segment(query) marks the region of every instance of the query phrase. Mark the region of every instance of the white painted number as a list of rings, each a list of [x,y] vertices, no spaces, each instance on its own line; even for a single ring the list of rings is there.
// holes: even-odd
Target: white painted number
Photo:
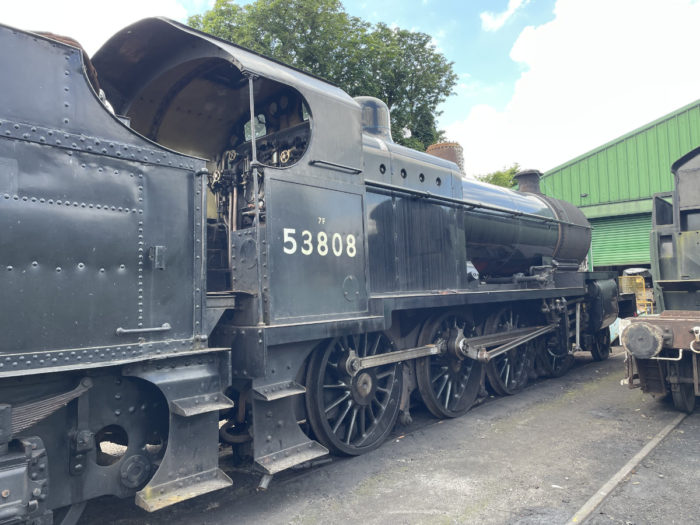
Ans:
[[[355,257],[356,253],[356,241],[354,235],[350,234],[348,234],[346,238],[347,250],[347,254],[350,258]]]
[[[328,235],[322,231],[317,234],[317,249],[320,256],[326,256],[328,252]]]
[[[356,238],[353,234],[347,234],[344,241],[343,234],[337,233],[331,233],[331,247],[333,254],[337,257],[343,256],[344,248],[347,256],[353,258],[357,255]],[[295,236],[296,230],[292,228],[283,228],[283,251],[287,254],[292,254],[296,253],[298,246]],[[304,229],[301,233],[301,239],[302,245],[300,250],[303,255],[310,256],[314,251],[314,236],[312,232]],[[328,255],[329,251],[329,234],[323,231],[316,233],[316,250],[319,255],[324,256]]]
[[[300,252],[304,255],[310,255],[313,251],[312,239],[313,237],[310,231],[306,230],[302,231],[303,245]]]
[[[283,232],[284,238],[284,245],[283,247],[284,253],[291,254],[295,253],[297,248],[297,242],[293,236],[296,230],[291,228],[284,228]],[[288,248],[287,243],[290,243],[290,246]]]
[[[332,237],[332,247],[334,255],[337,257],[341,256],[343,251],[342,240],[342,236],[338,233],[334,233]]]

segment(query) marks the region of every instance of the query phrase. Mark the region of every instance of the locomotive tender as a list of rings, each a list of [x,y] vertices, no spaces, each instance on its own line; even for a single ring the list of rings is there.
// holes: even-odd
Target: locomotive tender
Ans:
[[[700,207],[700,147],[676,161],[672,167],[676,186],[674,192],[656,194],[653,201],[651,241],[651,263],[656,305],[661,314],[630,318],[630,324],[622,335],[621,342],[628,354],[626,383],[631,387],[641,387],[642,391],[663,396],[670,392],[675,409],[689,413],[693,412],[700,389],[698,354],[700,354]]]
[[[618,313],[616,285],[610,274],[578,271],[590,244],[590,225],[575,206],[539,194],[538,172],[521,173],[518,192],[463,178],[454,163],[392,143],[387,106],[373,98],[354,99],[323,80],[169,20],[148,18],[115,34],[89,62],[77,48],[52,38],[0,25],[0,321],[0,523],[75,523],[86,501],[102,495],[131,496],[149,512],[232,483],[217,465],[221,441],[267,476],[329,453],[358,455],[380,446],[400,416],[409,421],[411,403],[421,399],[437,418],[465,414],[488,383],[495,393],[514,394],[535,374],[560,375],[571,365],[573,351],[587,349],[598,360],[609,356],[607,329]]]

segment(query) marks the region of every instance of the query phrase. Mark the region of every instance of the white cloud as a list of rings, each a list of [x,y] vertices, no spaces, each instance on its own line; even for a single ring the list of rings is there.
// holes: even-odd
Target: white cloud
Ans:
[[[529,0],[509,0],[506,11],[500,13],[488,12],[482,12],[480,16],[482,23],[482,28],[486,31],[495,31],[501,28],[513,15],[517,10],[529,3]]]
[[[2,23],[21,29],[35,31],[46,31],[71,37],[80,42],[87,51],[91,55],[111,36],[119,30],[140,19],[152,16],[165,16],[182,22],[186,21],[187,11],[182,0],[122,0],[112,3],[100,2],[93,0],[71,0],[67,1],[45,0],[17,2],[5,1],[2,5]],[[206,0],[190,0],[190,4],[205,9],[210,3]]]
[[[483,104],[473,107],[465,119],[446,126],[447,137],[464,145],[466,170],[473,174],[487,173],[518,161],[521,166],[547,170],[676,109],[700,98],[700,69],[694,66],[700,43],[700,3],[689,0],[596,0],[558,0],[555,9],[555,20],[537,27],[527,27],[519,36],[511,51],[511,58],[525,67],[516,84],[512,98],[502,111]]]

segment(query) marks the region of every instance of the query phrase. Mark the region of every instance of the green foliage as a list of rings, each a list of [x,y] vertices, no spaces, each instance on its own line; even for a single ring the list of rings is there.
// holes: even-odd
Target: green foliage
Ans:
[[[189,17],[188,25],[261,53],[334,82],[352,96],[369,95],[385,100],[391,112],[393,137],[396,142],[421,150],[442,139],[442,132],[437,129],[438,105],[452,93],[457,80],[451,63],[434,47],[430,36],[423,33],[391,28],[384,24],[372,25],[361,19],[348,14],[339,0],[258,0],[242,7],[230,0],[217,0],[213,8],[203,14]],[[410,137],[404,137],[404,130],[410,131]]]
[[[502,170],[493,172],[485,175],[477,176],[479,180],[492,184],[508,188],[512,188],[515,187],[516,183],[514,176],[520,169],[519,163],[515,163],[509,168],[505,168]]]

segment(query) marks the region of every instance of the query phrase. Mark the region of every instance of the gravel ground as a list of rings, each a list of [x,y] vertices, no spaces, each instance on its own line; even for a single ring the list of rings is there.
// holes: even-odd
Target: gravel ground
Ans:
[[[536,524],[565,523],[605,482],[677,415],[669,404],[619,385],[624,372],[623,357],[618,348],[610,360],[597,364],[586,354],[578,355],[576,366],[565,377],[537,382],[516,396],[490,399],[459,419],[437,421],[418,411],[411,427],[398,427],[392,439],[374,452],[356,458],[340,460],[302,472],[283,473],[275,477],[266,492],[255,492],[259,476],[232,467],[225,457],[221,465],[234,480],[233,487],[150,514],[134,506],[132,501],[105,497],[90,503],[80,523],[84,525],[101,523],[162,525],[248,523],[252,524],[399,523],[435,523]],[[594,523],[692,523],[698,508],[689,496],[697,495],[700,449],[699,415],[686,419],[594,515]],[[677,453],[686,448],[693,458]]]
[[[700,413],[696,412],[684,420],[638,467],[609,497],[590,521],[591,524],[602,525],[616,524],[635,525],[656,523],[673,524],[683,524],[698,523],[700,519],[698,508],[700,501]]]

